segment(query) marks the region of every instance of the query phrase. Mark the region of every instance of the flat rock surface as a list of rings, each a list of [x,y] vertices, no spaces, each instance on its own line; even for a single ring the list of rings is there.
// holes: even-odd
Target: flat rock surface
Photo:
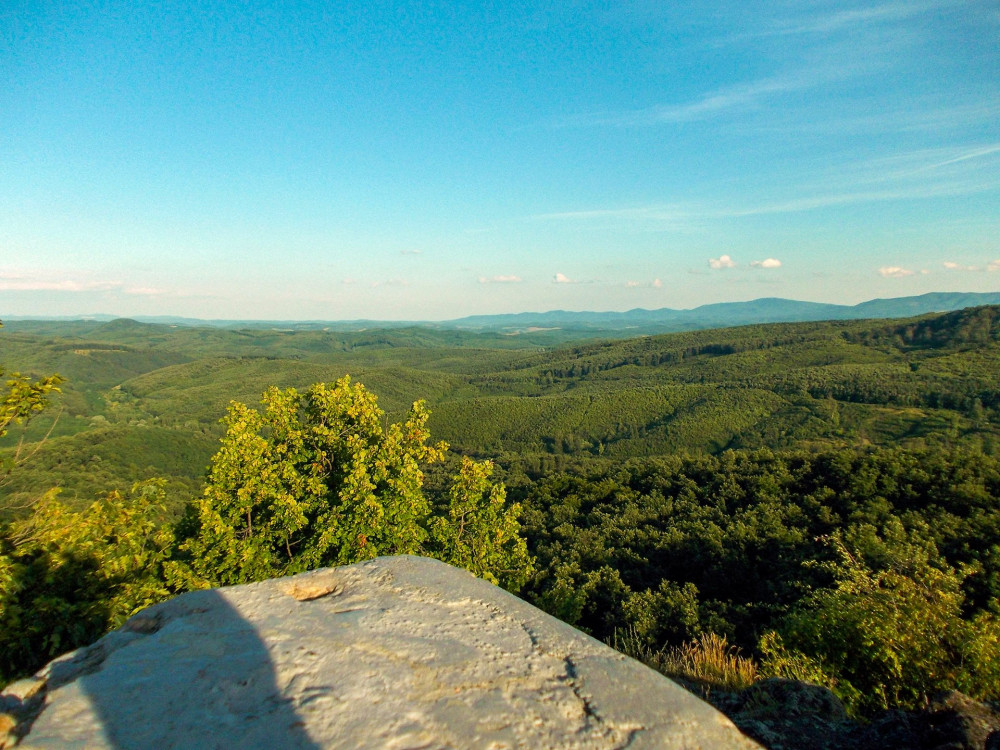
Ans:
[[[20,743],[20,747],[73,748],[484,748],[756,748],[723,715],[666,678],[468,573],[427,558],[391,557],[262,583],[190,593],[147,609],[98,642],[49,664],[39,675],[8,690],[6,704],[37,715]]]

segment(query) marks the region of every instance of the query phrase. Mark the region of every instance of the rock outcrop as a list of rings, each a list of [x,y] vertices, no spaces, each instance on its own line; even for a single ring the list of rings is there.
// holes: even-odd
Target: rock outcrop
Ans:
[[[396,556],[254,584],[187,594],[147,609],[93,645],[52,662],[34,678],[11,685],[3,698],[22,748],[505,748],[757,748],[716,710],[662,676],[491,585],[435,560]]]

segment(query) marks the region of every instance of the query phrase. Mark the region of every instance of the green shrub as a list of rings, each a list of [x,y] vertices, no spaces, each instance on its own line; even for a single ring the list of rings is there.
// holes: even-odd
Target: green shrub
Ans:
[[[57,499],[55,490],[46,495],[34,507],[30,516],[4,528],[0,541],[0,678],[5,681],[37,668],[58,654],[88,644],[144,607],[168,597],[171,593],[165,582],[164,566],[174,539],[170,528],[161,524],[164,512],[162,482],[154,481],[137,484],[128,497],[114,491],[80,514],[71,511]]]
[[[228,429],[210,468],[207,486],[181,548],[185,566],[174,567],[185,587],[246,583],[330,565],[341,565],[390,554],[429,554],[516,590],[524,583],[532,568],[520,530],[518,505],[506,505],[503,487],[489,482],[492,466],[466,460],[452,482],[442,514],[434,517],[431,501],[424,495],[422,467],[442,459],[447,444],[428,445],[427,412],[423,402],[416,402],[404,422],[385,426],[385,416],[371,393],[345,376],[331,387],[319,382],[304,392],[271,388],[264,395],[260,412],[234,401],[224,422]]]
[[[840,558],[832,568],[837,578],[834,586],[818,590],[804,600],[780,623],[780,640],[769,634],[761,643],[765,672],[786,676],[803,677],[830,685],[853,711],[861,713],[896,707],[913,709],[925,705],[932,693],[946,689],[958,689],[978,699],[1000,694],[1000,623],[994,615],[983,611],[971,619],[963,618],[963,580],[973,572],[932,563],[924,542],[907,541],[899,526],[890,527],[886,536],[896,537],[888,567],[874,571],[855,550],[849,550],[839,536],[829,540]]]

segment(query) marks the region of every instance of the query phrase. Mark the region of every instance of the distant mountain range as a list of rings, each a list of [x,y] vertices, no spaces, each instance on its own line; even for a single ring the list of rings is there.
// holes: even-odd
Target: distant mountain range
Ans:
[[[777,298],[763,298],[747,302],[717,303],[684,310],[664,308],[654,310],[638,309],[623,312],[555,311],[471,316],[448,321],[377,321],[373,320],[327,321],[207,320],[169,316],[137,316],[133,319],[141,322],[194,327],[203,326],[230,328],[278,328],[294,330],[324,329],[350,331],[420,326],[441,329],[457,329],[482,332],[528,333],[538,329],[556,329],[586,332],[653,333],[725,327],[764,323],[907,317],[930,313],[951,311],[975,306],[1000,304],[1000,292],[986,293],[930,293],[917,296],[870,300],[853,306],[800,301]],[[112,321],[120,317],[112,315],[67,316],[11,316],[1,316],[5,320],[75,320]]]
[[[936,312],[946,312],[975,306],[1000,304],[1000,292],[988,293],[930,293],[919,296],[870,300],[853,306],[808,302],[775,298],[763,298],[746,302],[709,304],[686,310],[665,308],[654,310],[637,309],[624,312],[578,312],[558,311],[486,316],[472,316],[452,321],[446,325],[477,330],[526,330],[530,328],[588,328],[604,330],[619,330],[634,328],[646,330],[677,331],[765,323],[907,317]]]

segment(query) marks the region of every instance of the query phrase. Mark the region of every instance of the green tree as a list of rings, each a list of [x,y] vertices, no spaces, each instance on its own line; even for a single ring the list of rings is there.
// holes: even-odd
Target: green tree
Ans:
[[[29,516],[6,527],[0,541],[0,680],[5,681],[36,669],[56,655],[90,643],[143,608],[168,597],[171,593],[165,585],[164,567],[174,538],[170,527],[163,524],[163,480],[155,480],[137,484],[128,497],[115,491],[95,502],[85,511],[77,514],[58,501],[56,490],[39,499]]]
[[[5,435],[12,424],[24,424],[47,406],[49,394],[60,391],[59,386],[64,380],[60,375],[52,375],[33,380],[16,372],[5,373],[4,367],[0,366],[0,379],[6,375],[6,389],[0,392],[0,438]],[[8,465],[2,469],[0,476],[8,475],[12,467]]]
[[[531,569],[517,523],[518,507],[504,507],[503,489],[489,484],[489,467],[467,462],[450,490],[446,516],[432,523],[432,506],[423,491],[423,466],[441,460],[447,444],[428,445],[427,414],[424,402],[416,402],[404,422],[384,426],[385,416],[372,393],[346,376],[331,386],[317,383],[304,392],[271,388],[264,395],[260,412],[234,401],[224,421],[228,430],[211,465],[207,488],[199,503],[188,541],[181,547],[187,561],[187,586],[243,583],[299,572],[321,566],[348,564],[382,555],[431,553],[512,587],[519,586]]]
[[[840,559],[832,568],[837,578],[834,586],[816,591],[790,613],[778,630],[779,636],[768,632],[761,643],[766,672],[796,678],[811,673],[812,678],[830,685],[852,709],[863,712],[898,707],[919,709],[935,691],[956,688],[977,698],[994,697],[1000,690],[1000,623],[993,614],[982,612],[971,618],[963,618],[964,595],[960,586],[971,571],[958,571],[946,565],[934,566],[925,541],[908,539],[897,522],[889,527],[887,535],[894,544],[886,568],[873,570],[856,550],[849,550],[838,536],[830,539]]]
[[[525,541],[520,534],[520,504],[506,504],[506,492],[503,485],[490,482],[493,465],[489,462],[477,463],[464,456],[461,467],[449,490],[447,512],[433,519],[431,529],[436,557],[511,590],[517,590],[524,584],[532,568]]]

